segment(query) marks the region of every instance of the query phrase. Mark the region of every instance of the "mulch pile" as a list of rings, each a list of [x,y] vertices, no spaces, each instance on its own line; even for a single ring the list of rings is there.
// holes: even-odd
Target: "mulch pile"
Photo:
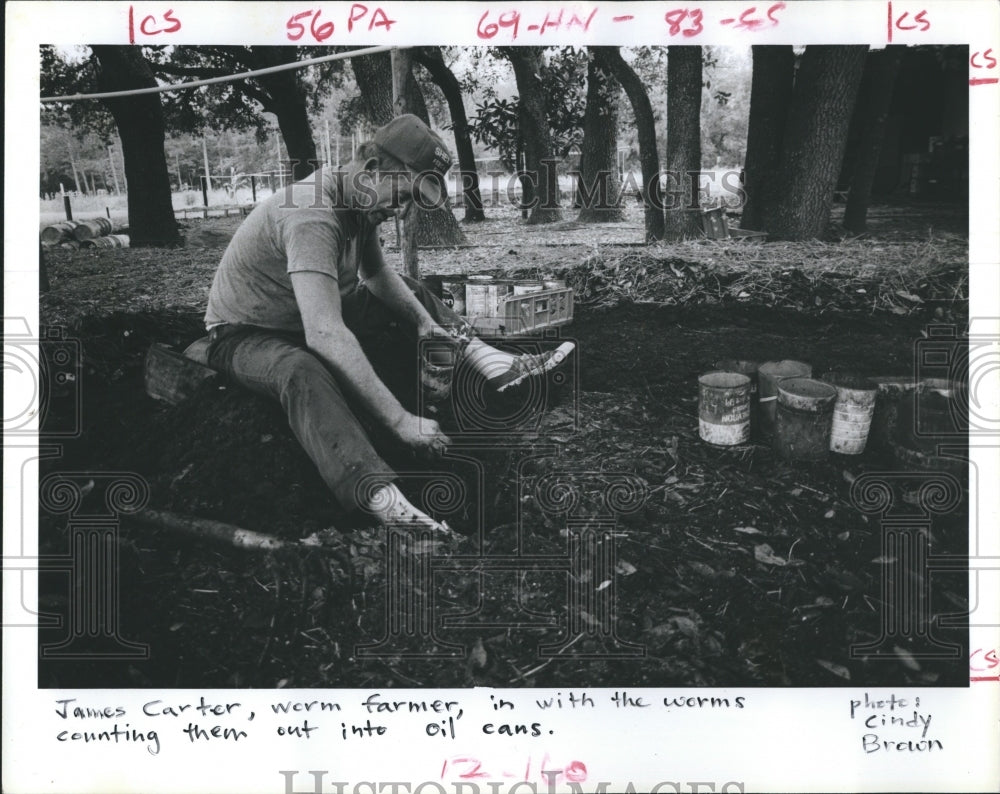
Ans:
[[[722,305],[745,304],[793,309],[822,315],[828,313],[888,313],[904,315],[933,311],[940,320],[951,320],[967,304],[969,287],[966,240],[955,235],[946,235],[920,243],[889,243],[863,239],[841,242],[768,243],[695,241],[641,250],[598,249],[582,262],[559,272],[574,289],[577,304],[605,306],[628,302],[674,305]],[[532,269],[513,269],[502,274],[509,277],[537,277],[542,274]]]

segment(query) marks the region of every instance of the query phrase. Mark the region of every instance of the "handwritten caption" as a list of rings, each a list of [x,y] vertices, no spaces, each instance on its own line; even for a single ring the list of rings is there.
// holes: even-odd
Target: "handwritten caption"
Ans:
[[[866,730],[861,737],[862,750],[867,755],[882,753],[927,753],[944,750],[944,745],[940,740],[929,735],[933,717],[931,713],[921,709],[921,697],[904,698],[892,693],[887,696],[873,697],[866,692],[862,698],[850,700],[850,718],[861,722]]]
[[[356,700],[297,699],[272,699],[256,707],[239,700],[216,701],[201,695],[196,701],[151,697],[139,706],[95,702],[90,698],[65,698],[54,701],[55,741],[115,746],[144,746],[150,754],[157,755],[169,744],[238,743],[249,738],[254,731],[267,738],[311,740],[318,734],[335,741],[360,742],[387,736],[393,741],[416,736],[452,741],[473,736],[543,738],[558,733],[545,713],[602,708],[618,711],[653,708],[721,711],[746,708],[748,698],[689,694],[658,697],[630,694],[626,689],[597,695],[582,691],[558,692],[515,701],[493,695],[471,694],[458,699],[404,699],[374,691]],[[467,755],[447,758],[442,773],[450,770],[461,776],[473,768]],[[569,758],[561,769],[569,781],[586,772],[585,762]],[[525,765],[530,775],[534,762],[527,758]]]
[[[350,33],[355,31],[367,33],[390,32],[397,21],[385,8],[378,6],[369,6],[362,3],[353,3],[345,15],[334,19],[320,7],[305,8],[290,15],[284,23],[284,30],[287,40],[304,44],[324,42],[339,31]],[[137,12],[135,5],[128,8],[128,32],[130,44],[135,44],[138,37],[155,38],[165,34],[176,34],[183,29],[183,23],[178,12],[171,8]]]
[[[636,21],[635,15],[601,15],[601,9],[596,7],[586,14],[569,7],[556,7],[544,12],[523,12],[516,8],[499,11],[488,9],[479,17],[476,33],[480,40],[490,40],[502,34],[512,41],[542,37],[549,32],[573,32],[588,33],[596,22],[609,22],[616,26],[625,26]],[[737,16],[709,17],[701,6],[671,8],[663,14],[663,29],[669,37],[695,38],[705,31],[707,24],[716,24],[734,29],[752,31],[776,27],[780,22],[780,14],[786,7],[785,2],[776,2],[765,6],[749,5]]]

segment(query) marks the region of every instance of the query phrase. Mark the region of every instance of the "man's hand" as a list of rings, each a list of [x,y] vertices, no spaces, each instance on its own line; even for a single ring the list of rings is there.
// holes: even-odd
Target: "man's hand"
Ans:
[[[437,422],[430,419],[426,419],[407,413],[391,428],[398,439],[419,454],[434,457],[442,456],[451,442],[450,438],[442,432]]]

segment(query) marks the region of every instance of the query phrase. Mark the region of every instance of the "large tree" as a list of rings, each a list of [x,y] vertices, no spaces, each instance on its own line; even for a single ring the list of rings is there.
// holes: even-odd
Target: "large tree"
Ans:
[[[523,198],[531,207],[528,224],[550,223],[560,220],[559,193],[552,136],[550,131],[545,87],[541,77],[545,64],[543,50],[539,47],[504,47],[500,51],[512,64],[519,93],[518,114],[519,128],[524,144],[525,167],[524,192]]]
[[[763,230],[763,210],[766,204],[764,193],[770,179],[777,170],[788,111],[791,101],[795,69],[795,54],[791,45],[753,45],[752,50],[753,65],[749,122],[743,184],[747,196],[741,219],[742,229]]]
[[[702,52],[700,46],[669,46],[668,51],[667,84],[668,104],[666,167],[669,179],[676,180],[676,189],[666,210],[664,239],[675,240],[701,235],[700,208],[693,200],[699,181],[698,174],[701,169],[700,115],[702,94]]]
[[[394,117],[391,56],[387,52],[351,58],[351,65],[368,119],[373,126],[385,125]],[[418,210],[418,227],[417,242],[422,245],[458,245],[466,240],[449,205],[433,210]],[[422,92],[410,70],[404,88],[406,107],[425,122],[430,123]]]
[[[129,233],[131,246],[172,246],[181,242],[172,204],[171,189],[164,152],[165,128],[159,93],[110,98],[103,100],[114,118],[122,145],[128,194]],[[157,86],[149,65],[139,47],[114,45],[92,45],[91,49],[98,62],[97,87],[99,92],[113,92]]]
[[[804,52],[795,77],[786,119],[780,134],[778,159],[774,169],[765,169],[748,158],[747,171],[754,174],[755,201],[764,201],[758,211],[762,226],[773,239],[799,240],[823,237],[826,231],[834,193],[846,145],[849,124],[864,66],[867,46],[809,45]],[[751,128],[754,115],[759,112],[751,103]]]
[[[899,45],[891,45],[883,49],[868,52],[852,123],[857,129],[859,138],[855,157],[852,164],[844,225],[849,231],[860,232],[866,231],[866,220],[883,141],[897,74],[906,48]]]
[[[609,68],[592,53],[587,72],[587,91],[581,150],[578,197],[580,208],[578,219],[583,222],[616,222],[624,219],[624,211],[620,203],[621,183],[618,170],[617,155],[618,98],[620,87]]]
[[[444,95],[451,117],[464,201],[464,222],[473,222],[485,220],[473,146],[468,122],[459,81],[445,62],[441,47],[417,47],[413,52],[414,60],[425,68]]]
[[[647,241],[662,240],[664,223],[662,194],[659,176],[659,155],[657,146],[654,115],[645,85],[632,68],[626,63],[617,47],[593,47],[595,58],[606,65],[613,73],[625,91],[632,107],[637,131],[642,183],[640,189],[645,211],[645,236]]]

